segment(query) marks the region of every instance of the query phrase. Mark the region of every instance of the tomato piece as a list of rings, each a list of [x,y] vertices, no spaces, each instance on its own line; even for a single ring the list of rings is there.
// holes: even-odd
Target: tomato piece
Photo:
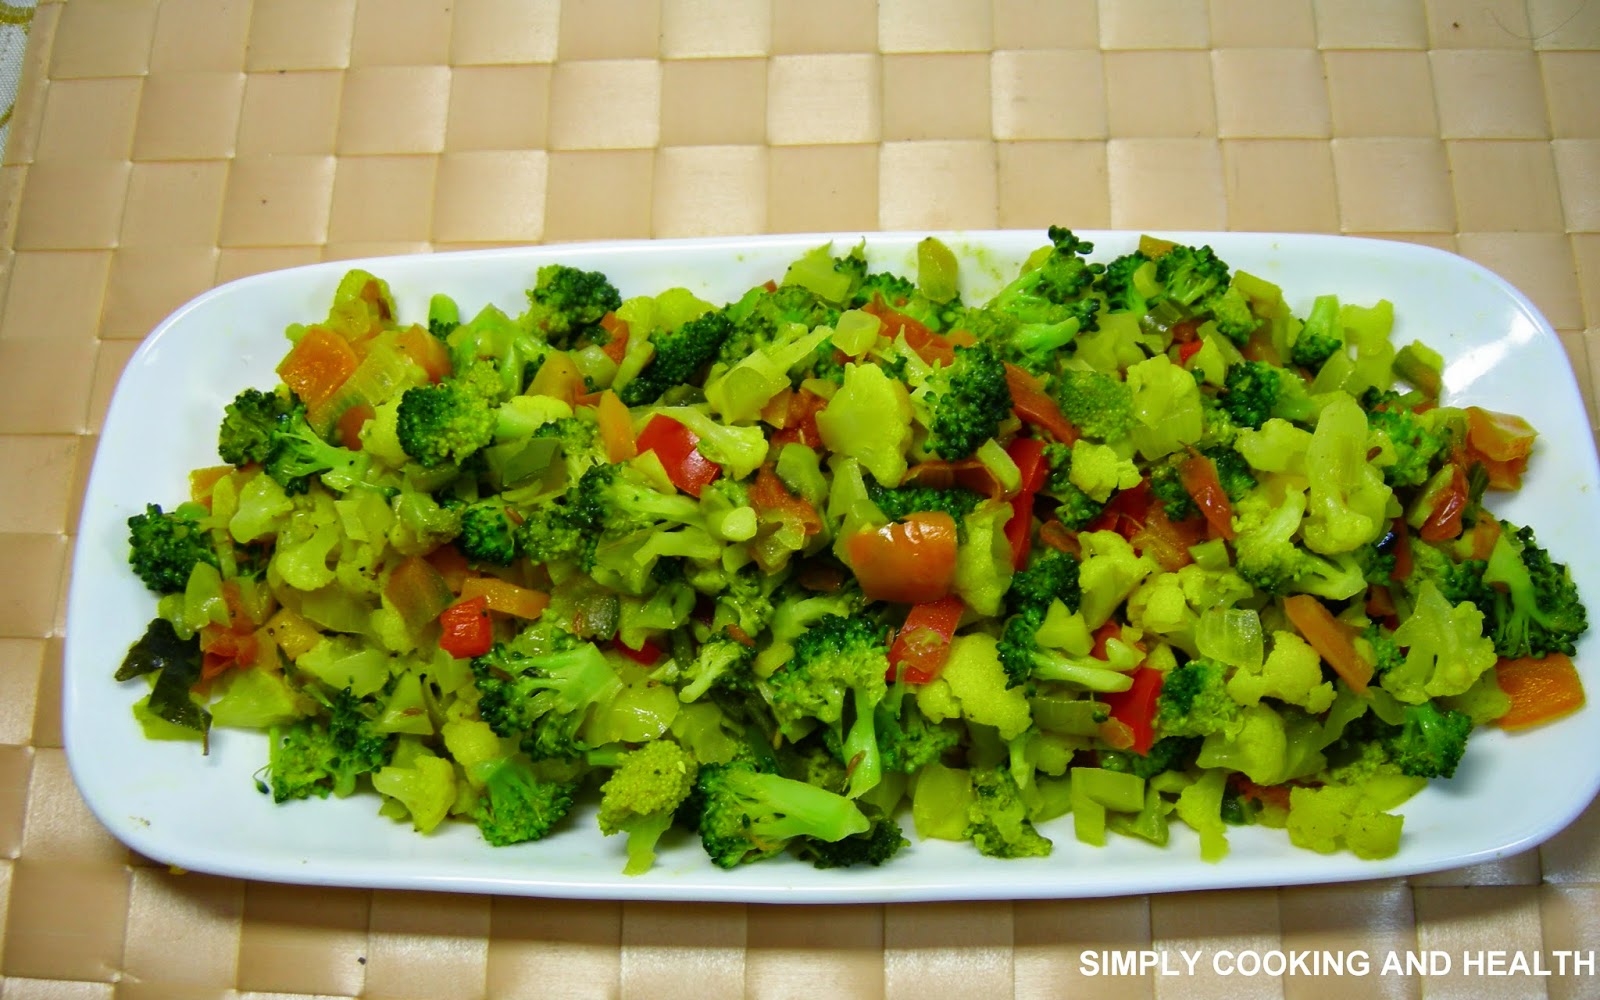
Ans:
[[[1337,619],[1316,597],[1304,594],[1295,594],[1283,599],[1284,610],[1291,623],[1306,641],[1345,681],[1355,694],[1364,694],[1375,670],[1358,652],[1353,642],[1354,628]]]
[[[1194,454],[1181,464],[1179,470],[1180,482],[1199,508],[1207,523],[1216,535],[1226,540],[1233,540],[1236,535],[1232,526],[1233,513],[1230,501],[1220,482],[1213,460],[1206,455]]]
[[[1013,411],[1019,419],[1048,433],[1059,442],[1071,445],[1080,435],[1076,427],[1066,418],[1057,405],[1042,389],[1032,375],[1008,362],[1005,366],[1007,384],[1011,394]]]
[[[1511,699],[1511,708],[1497,720],[1500,727],[1508,729],[1523,729],[1562,717],[1582,707],[1586,699],[1581,680],[1570,658],[1564,654],[1554,653],[1541,658],[1524,658],[1500,661],[1495,671],[1499,687]]]
[[[697,498],[703,489],[721,475],[721,467],[703,456],[696,447],[699,437],[673,418],[658,414],[650,420],[638,437],[636,444],[639,452],[653,451],[660,458],[669,478],[677,488]]]
[[[1195,339],[1177,344],[1177,353],[1180,366],[1187,366],[1188,362],[1204,347],[1203,341]]]
[[[934,602],[914,606],[896,635],[888,656],[890,667],[886,680],[892,684],[897,678],[915,684],[929,683],[936,678],[946,662],[955,631],[966,608],[959,597],[951,595]]]
[[[441,626],[440,647],[454,658],[463,659],[484,655],[490,651],[493,641],[493,630],[486,598],[479,596],[461,600],[451,605],[441,612],[438,619]]]
[[[1164,672],[1155,668],[1140,666],[1133,671],[1131,687],[1125,691],[1105,694],[1103,698],[1111,717],[1130,728],[1132,739],[1129,749],[1140,755],[1147,755],[1154,742],[1154,721],[1158,700],[1165,678]]]
[[[900,521],[872,530],[864,530],[850,537],[847,544],[849,561],[867,599],[909,604],[931,603],[948,595],[954,579],[957,549],[956,526],[953,518],[944,512],[917,512]]]

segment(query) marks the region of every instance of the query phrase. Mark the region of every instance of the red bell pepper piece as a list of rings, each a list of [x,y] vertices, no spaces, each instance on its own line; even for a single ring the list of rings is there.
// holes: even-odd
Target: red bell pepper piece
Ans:
[[[1220,482],[1215,464],[1211,458],[1197,453],[1185,460],[1179,467],[1180,481],[1201,512],[1214,533],[1223,539],[1231,540],[1236,536],[1232,525],[1233,511],[1230,500]]]
[[[1005,368],[1007,384],[1012,398],[1013,410],[1019,419],[1049,433],[1059,442],[1071,445],[1080,435],[1079,431],[1064,415],[1053,399],[1043,391],[1038,382],[1032,375],[1014,364],[1006,363]]]
[[[662,462],[669,478],[677,488],[697,498],[705,487],[721,475],[721,467],[703,456],[697,449],[698,436],[673,418],[658,414],[650,420],[638,437],[636,444],[638,452],[654,451]]]
[[[1007,454],[1017,466],[1020,474],[1020,490],[1011,500],[1012,513],[1005,526],[1005,533],[1011,548],[1013,568],[1020,569],[1025,564],[1031,550],[1033,505],[1035,495],[1045,484],[1048,474],[1048,464],[1044,457],[1044,442],[1032,437],[1017,437],[1007,446]]]
[[[1154,742],[1154,722],[1158,701],[1165,675],[1160,669],[1142,666],[1132,673],[1133,685],[1126,691],[1106,694],[1104,699],[1111,717],[1127,726],[1132,734],[1131,750],[1141,755],[1147,754]]]
[[[892,684],[897,678],[915,684],[928,683],[936,678],[944,666],[955,631],[966,608],[959,597],[951,595],[936,601],[917,605],[911,608],[891,647],[889,654],[890,668],[885,679]]]
[[[655,665],[663,655],[663,651],[650,640],[646,639],[637,649],[628,646],[619,639],[614,641],[613,645],[616,650],[628,658],[644,666],[649,667]]]
[[[1148,479],[1144,479],[1135,487],[1115,493],[1099,515],[1088,526],[1091,531],[1112,530],[1127,539],[1131,539],[1142,530],[1148,519],[1153,500]]]
[[[906,604],[932,603],[948,595],[954,580],[957,554],[957,534],[955,520],[945,512],[914,512],[901,521],[888,524],[874,530],[862,530],[847,540],[848,560],[867,599]]]
[[[493,639],[492,625],[485,596],[479,596],[455,602],[438,615],[441,628],[440,646],[454,658],[461,659],[484,655],[491,650]]]

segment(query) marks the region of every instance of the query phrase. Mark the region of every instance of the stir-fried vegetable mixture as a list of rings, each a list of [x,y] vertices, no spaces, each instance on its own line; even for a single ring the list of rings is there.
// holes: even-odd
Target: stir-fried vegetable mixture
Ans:
[[[158,614],[116,675],[150,686],[133,710],[151,737],[204,739],[213,725],[266,730],[271,748],[257,786],[277,801],[373,793],[382,812],[426,835],[448,822],[474,824],[494,846],[539,840],[573,825],[574,804],[591,801],[628,874],[647,871],[667,838],[695,837],[722,868],[791,853],[822,867],[884,864],[916,838],[956,839],[998,859],[1049,855],[1045,822],[1070,815],[1071,837],[1096,846],[1115,834],[1165,845],[1173,819],[1195,829],[1204,859],[1223,857],[1230,825],[1263,823],[1313,851],[1387,857],[1401,842],[1400,805],[1432,779],[1450,779],[1481,726],[1532,726],[1577,709],[1584,694],[1569,657],[1588,622],[1573,580],[1529,528],[1504,522],[1482,505],[1486,491],[1518,489],[1536,434],[1521,418],[1441,400],[1440,356],[1422,344],[1391,342],[1392,306],[1316,298],[1300,316],[1276,287],[1197,248],[1145,237],[1135,252],[1105,262],[1070,231],[1057,229],[987,302],[962,300],[955,253],[933,238],[920,244],[915,275],[872,272],[861,248],[819,247],[732,303],[710,303],[681,288],[625,299],[606,276],[556,264],[540,268],[521,315],[435,296],[426,317],[400,318],[382,279],[349,272],[323,321],[291,328],[278,386],[243,390],[220,417],[217,466],[192,473],[189,501],[130,518],[131,567],[159,598]]]

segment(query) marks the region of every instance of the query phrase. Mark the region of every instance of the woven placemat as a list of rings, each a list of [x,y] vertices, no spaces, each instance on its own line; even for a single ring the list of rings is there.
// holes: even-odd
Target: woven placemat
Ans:
[[[1364,884],[1079,901],[805,908],[571,902],[302,888],[172,873],[125,850],[89,816],[67,773],[59,719],[65,579],[81,492],[110,390],[138,340],[185,299],[231,277],[322,259],[540,241],[818,230],[1031,227],[1287,230],[1371,234],[1451,249],[1495,269],[1527,293],[1557,327],[1591,405],[1600,291],[1600,4],[1569,0],[784,0],[46,0],[38,6],[0,178],[0,477],[0,989],[6,999],[206,1000],[236,997],[731,996],[1094,996],[1363,997],[1597,996],[1594,976],[1473,976],[1458,956],[1492,950],[1528,955],[1600,949],[1600,811],[1535,851],[1462,871]],[[1226,975],[1225,954],[1297,951],[1374,957],[1367,975]],[[1146,948],[1199,954],[1193,974],[1101,976],[1090,954]],[[1449,972],[1378,975],[1382,955],[1439,951],[1457,956]]]

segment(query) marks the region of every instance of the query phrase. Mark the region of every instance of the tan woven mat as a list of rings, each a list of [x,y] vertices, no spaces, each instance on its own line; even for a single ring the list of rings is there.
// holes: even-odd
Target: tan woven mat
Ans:
[[[1529,294],[1559,330],[1587,395],[1600,320],[1600,2],[1574,0],[705,0],[74,0],[39,5],[0,184],[0,788],[0,987],[6,1000],[209,1000],[227,997],[793,996],[1574,997],[1600,995],[1594,975],[1478,977],[1455,968],[1439,975],[1222,975],[1215,957],[1245,950],[1587,952],[1600,948],[1600,813],[1592,812],[1539,850],[1480,867],[1382,883],[1086,901],[804,908],[566,902],[299,888],[172,873],[130,854],[88,815],[67,773],[58,715],[66,575],[81,492],[110,390],[139,338],[184,300],[230,277],[321,259],[507,243],[802,230],[1034,227],[1293,230],[1374,234],[1449,248],[1495,269]],[[1202,953],[1193,975],[1091,976],[1085,951],[1154,948]]]

